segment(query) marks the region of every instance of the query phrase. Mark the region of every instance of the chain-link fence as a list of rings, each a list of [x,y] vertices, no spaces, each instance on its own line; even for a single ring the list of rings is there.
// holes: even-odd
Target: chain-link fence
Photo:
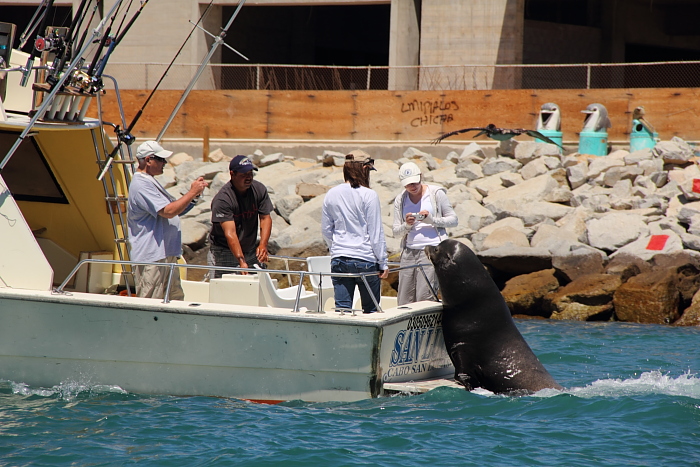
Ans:
[[[232,65],[210,64],[200,78],[195,89],[251,90],[476,90],[503,89],[583,89],[606,88],[661,88],[700,87],[700,61],[681,62],[628,63],[618,64],[482,65],[399,67],[356,67],[293,65]],[[167,64],[131,63],[110,63],[106,72],[118,78],[121,89],[152,89],[166,70]],[[183,89],[190,81],[199,65],[193,64],[174,64],[159,89]]]

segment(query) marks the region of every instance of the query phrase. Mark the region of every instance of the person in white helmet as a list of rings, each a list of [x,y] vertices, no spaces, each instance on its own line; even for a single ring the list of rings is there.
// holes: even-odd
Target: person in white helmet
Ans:
[[[419,268],[400,269],[399,274],[397,301],[399,305],[425,300],[435,300],[430,285],[437,293],[438,283],[434,269],[423,248],[430,245],[435,246],[448,237],[445,228],[458,226],[458,219],[443,187],[424,184],[422,180],[422,172],[418,165],[413,162],[409,162],[402,165],[399,170],[399,178],[405,190],[394,201],[394,212],[393,233],[395,238],[401,238],[401,252],[400,267],[422,264],[431,265],[422,267],[429,281],[429,286]]]

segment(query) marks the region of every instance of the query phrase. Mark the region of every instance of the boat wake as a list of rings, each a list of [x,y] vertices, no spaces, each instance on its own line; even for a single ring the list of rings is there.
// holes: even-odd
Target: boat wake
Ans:
[[[598,380],[584,387],[568,389],[564,392],[580,397],[604,397],[633,396],[655,394],[674,396],[681,396],[700,399],[700,379],[697,375],[687,372],[675,378],[658,370],[641,373],[637,378],[619,379],[606,379]]]
[[[695,374],[687,372],[675,378],[658,370],[640,373],[638,377],[623,379],[600,379],[582,387],[570,387],[563,390],[545,389],[537,392],[531,397],[551,397],[563,394],[567,394],[582,398],[605,397],[622,397],[651,395],[655,394],[659,395],[680,396],[700,399],[700,378]],[[480,388],[471,392],[485,396],[495,396],[492,392]]]
[[[99,385],[82,382],[72,381],[65,381],[50,388],[35,388],[23,383],[18,383],[10,381],[4,382],[0,380],[0,388],[5,385],[9,386],[11,393],[16,395],[33,396],[49,397],[64,401],[71,401],[81,397],[93,397],[106,394],[128,394],[128,392],[115,385]]]
[[[687,372],[675,378],[658,370],[642,373],[637,377],[625,379],[600,379],[582,387],[570,387],[563,390],[549,389],[543,389],[529,397],[547,398],[567,394],[582,398],[609,397],[622,397],[655,395],[682,396],[700,400],[700,377],[693,373]],[[66,401],[72,401],[80,397],[96,397],[108,394],[117,394],[124,395],[129,393],[117,385],[103,385],[74,381],[65,381],[58,385],[48,388],[33,388],[26,384],[0,380],[0,393],[5,392],[18,395],[48,397]],[[429,398],[441,394],[452,394],[456,391],[462,393],[460,389],[440,387],[429,392]],[[470,393],[488,397],[510,397],[502,395],[497,395],[485,389],[477,388]]]

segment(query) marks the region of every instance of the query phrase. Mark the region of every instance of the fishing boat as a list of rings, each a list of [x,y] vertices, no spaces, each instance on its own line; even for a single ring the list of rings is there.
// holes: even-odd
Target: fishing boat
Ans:
[[[450,385],[444,378],[454,372],[442,335],[440,302],[421,302],[399,307],[386,296],[380,302],[380,312],[367,314],[329,308],[328,290],[320,287],[307,291],[303,285],[279,289],[275,284],[274,273],[298,276],[297,285],[309,271],[271,270],[249,275],[228,274],[208,282],[182,281],[186,297],[181,301],[134,297],[126,224],[126,203],[134,162],[123,129],[113,143],[105,129],[116,126],[85,115],[92,99],[98,102],[102,89],[93,83],[106,78],[79,66],[63,68],[63,75],[51,74],[50,57],[33,66],[16,66],[20,80],[7,73],[7,92],[17,98],[23,91],[14,85],[34,70],[35,79],[25,108],[0,104],[0,282],[0,378],[41,388],[70,383],[116,386],[131,393],[231,397],[271,403],[288,400],[321,401],[350,401],[376,397],[399,391],[424,391],[438,384]],[[186,275],[192,265],[170,264],[171,273]],[[310,276],[328,282],[330,273],[318,272]],[[13,63],[23,62],[26,56],[16,50]]]

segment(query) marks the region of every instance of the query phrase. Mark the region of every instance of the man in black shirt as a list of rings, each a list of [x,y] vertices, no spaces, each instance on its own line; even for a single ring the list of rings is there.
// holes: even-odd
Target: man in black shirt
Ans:
[[[247,156],[237,155],[229,164],[231,182],[223,186],[212,201],[212,229],[209,236],[210,250],[208,256],[208,265],[216,266],[251,268],[256,264],[268,262],[268,252],[267,247],[271,232],[272,220],[270,216],[273,206],[265,186],[260,182],[253,180],[254,171],[258,170]],[[256,246],[257,240],[258,218],[260,222],[260,243]],[[215,279],[221,277],[223,271],[213,271]]]

